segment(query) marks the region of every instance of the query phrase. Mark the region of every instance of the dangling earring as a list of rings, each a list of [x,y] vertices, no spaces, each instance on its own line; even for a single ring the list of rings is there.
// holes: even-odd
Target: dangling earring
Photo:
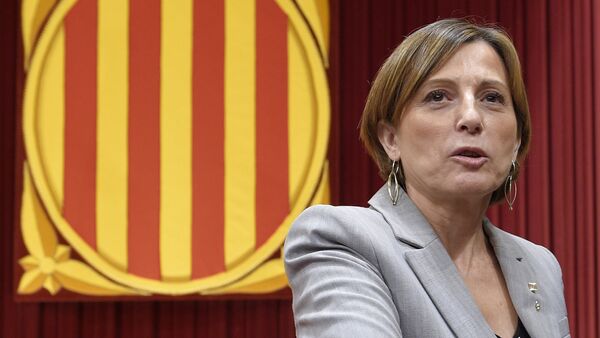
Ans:
[[[399,169],[399,165],[398,161],[392,160],[392,165],[390,173],[388,177],[387,184],[388,192],[393,205],[396,205],[397,203],[400,191],[400,187],[397,176]]]
[[[509,210],[513,211],[513,205],[516,199],[517,193],[517,186],[513,178],[513,174],[515,174],[517,169],[517,163],[514,159],[511,164],[511,168],[509,174],[505,182],[504,187],[505,200],[506,200],[509,207]],[[513,182],[514,184],[514,190],[513,187]]]

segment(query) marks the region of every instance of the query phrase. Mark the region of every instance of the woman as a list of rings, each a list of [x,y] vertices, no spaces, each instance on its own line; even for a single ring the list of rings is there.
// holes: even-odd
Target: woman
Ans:
[[[361,122],[361,139],[387,179],[387,184],[372,197],[369,208],[318,206],[307,209],[293,225],[285,243],[285,264],[293,295],[293,306],[298,337],[545,337],[569,337],[569,331],[560,266],[551,252],[542,247],[498,229],[484,216],[491,203],[506,200],[511,210],[516,194],[515,181],[531,140],[529,110],[517,54],[507,34],[496,28],[476,25],[462,20],[448,19],[430,24],[409,35],[384,63],[372,85]]]

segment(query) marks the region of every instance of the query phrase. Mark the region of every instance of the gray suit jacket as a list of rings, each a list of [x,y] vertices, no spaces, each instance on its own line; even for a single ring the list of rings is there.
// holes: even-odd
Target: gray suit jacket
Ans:
[[[406,194],[402,193],[397,205],[393,206],[384,187],[369,202],[371,208],[319,206],[308,208],[294,223],[287,237],[284,249],[286,271],[293,293],[293,305],[297,336],[305,337],[495,337],[469,292],[447,252],[431,226]],[[513,304],[522,322],[532,337],[555,338],[570,337],[560,267],[556,259],[549,250],[499,229],[485,219],[484,229],[493,247],[506,281]],[[535,294],[529,290],[528,282],[537,282],[538,290]],[[539,311],[535,308],[538,301]]]

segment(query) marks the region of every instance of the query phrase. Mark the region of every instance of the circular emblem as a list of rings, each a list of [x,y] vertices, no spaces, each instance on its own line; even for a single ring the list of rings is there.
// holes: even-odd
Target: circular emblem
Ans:
[[[326,74],[319,48],[304,17],[292,0],[244,2],[248,8],[228,7],[225,0],[220,8],[194,8],[203,2],[186,1],[137,5],[137,1],[62,0],[50,16],[32,53],[25,87],[23,121],[26,156],[35,188],[53,225],[86,262],[103,275],[129,288],[160,294],[181,294],[205,292],[239,281],[273,256],[281,247],[290,224],[311,201],[318,187],[326,158],[330,113]]]

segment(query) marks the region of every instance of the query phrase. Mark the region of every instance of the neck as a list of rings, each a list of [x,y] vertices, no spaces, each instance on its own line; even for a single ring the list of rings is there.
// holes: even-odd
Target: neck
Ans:
[[[485,196],[481,198],[435,198],[430,195],[422,193],[408,185],[407,192],[413,202],[422,213],[433,228],[442,242],[451,258],[456,263],[463,262],[470,262],[473,256],[489,250],[486,244],[486,238],[483,229],[482,222],[489,204],[489,200],[490,196]]]

